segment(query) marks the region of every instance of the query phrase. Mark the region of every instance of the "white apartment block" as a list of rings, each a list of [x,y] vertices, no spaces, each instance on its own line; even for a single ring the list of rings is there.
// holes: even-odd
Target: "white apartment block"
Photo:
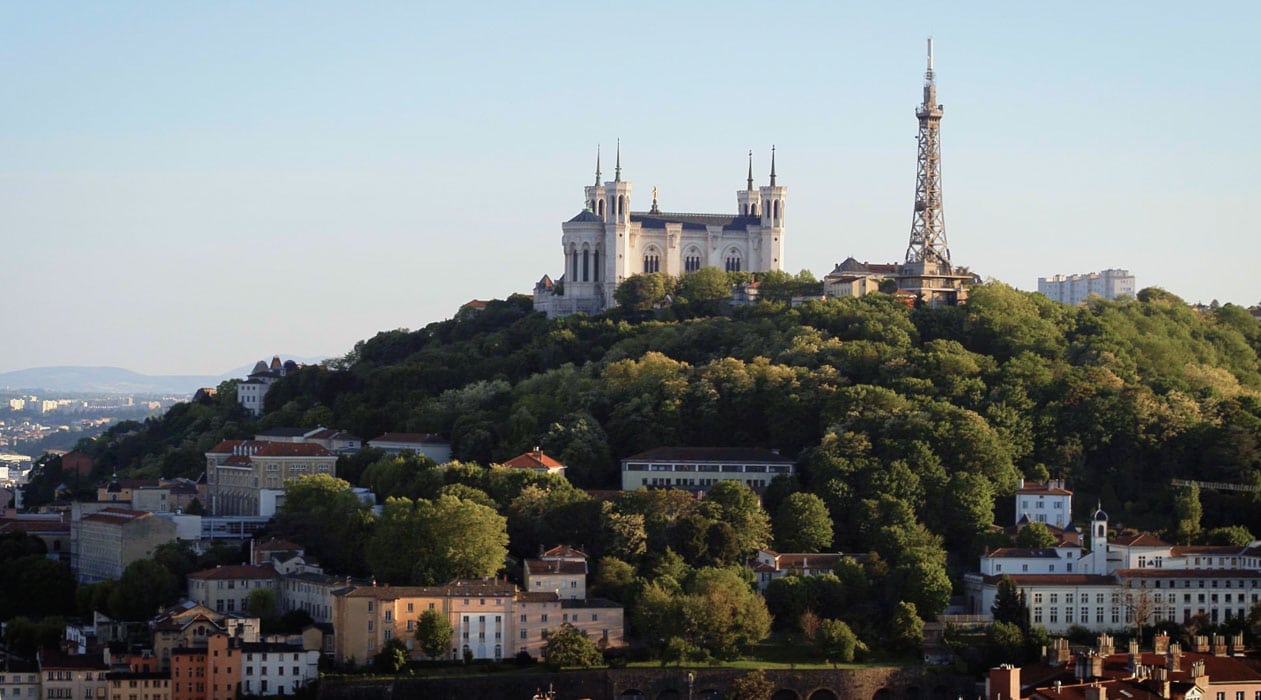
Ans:
[[[1058,302],[1073,305],[1080,303],[1093,294],[1105,299],[1134,298],[1137,290],[1135,277],[1126,270],[1120,269],[1107,269],[1102,271],[1084,274],[1062,275],[1058,274],[1051,277],[1038,278],[1038,292]]]
[[[1064,480],[1051,479],[1046,482],[1027,482],[1022,479],[1016,493],[1015,525],[1019,525],[1026,516],[1029,522],[1038,522],[1063,529],[1071,523],[1071,514],[1072,492],[1066,489]]]

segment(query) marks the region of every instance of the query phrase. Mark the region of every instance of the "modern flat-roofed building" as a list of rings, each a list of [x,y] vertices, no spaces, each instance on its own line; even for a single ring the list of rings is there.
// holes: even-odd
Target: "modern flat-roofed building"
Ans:
[[[385,433],[368,441],[366,446],[378,449],[390,454],[400,454],[407,451],[428,457],[438,464],[444,464],[451,461],[451,447],[449,442],[442,440],[437,434],[421,433]]]
[[[1080,303],[1091,295],[1096,295],[1105,299],[1134,298],[1136,294],[1136,278],[1126,270],[1120,269],[1108,269],[1100,272],[1066,275],[1059,274],[1038,279],[1038,292],[1058,302],[1073,305]]]
[[[772,450],[761,448],[727,447],[658,447],[624,459],[621,463],[623,490],[634,490],[642,487],[653,488],[679,488],[702,491],[720,481],[738,481],[754,488],[766,487],[775,476],[794,474],[794,462]]]

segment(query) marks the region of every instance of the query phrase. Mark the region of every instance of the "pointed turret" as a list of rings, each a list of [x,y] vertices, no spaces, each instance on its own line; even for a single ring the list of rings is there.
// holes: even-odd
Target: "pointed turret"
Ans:
[[[770,177],[770,186],[775,188],[776,184],[776,176],[775,147],[773,144],[772,149],[772,153]]]
[[[620,137],[617,142],[616,153],[615,182],[621,182],[621,175],[620,152]]]
[[[595,172],[595,180],[594,185],[598,187],[601,183],[601,179],[602,173],[601,174],[600,153],[600,146],[598,143],[597,148],[597,156]]]
[[[753,151],[750,149],[748,153],[748,160],[747,191],[754,191],[753,178]]]

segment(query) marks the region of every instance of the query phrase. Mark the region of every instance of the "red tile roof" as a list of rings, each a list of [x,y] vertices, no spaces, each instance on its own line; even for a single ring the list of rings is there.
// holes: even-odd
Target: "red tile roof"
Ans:
[[[1149,533],[1141,533],[1136,535],[1128,535],[1115,538],[1111,543],[1121,546],[1136,547],[1172,547],[1170,544]]]
[[[1174,579],[1178,578],[1233,579],[1245,578],[1250,579],[1261,578],[1261,571],[1242,569],[1169,569],[1144,568],[1140,569],[1119,569],[1114,572],[1122,578]]]
[[[334,457],[334,455],[321,445],[308,443],[267,442],[256,451],[252,456],[263,457]]]
[[[371,440],[370,442],[385,442],[408,443],[422,444],[429,443],[445,443],[438,434],[428,433],[413,433],[387,432]]]
[[[81,522],[98,522],[121,525],[126,524],[147,517],[153,517],[152,513],[121,508],[113,507],[109,507],[102,510],[83,517]]]
[[[242,440],[223,440],[210,449],[207,453],[220,454],[233,454],[236,448],[246,442]]]
[[[1016,585],[1029,585],[1052,586],[1058,585],[1069,586],[1094,585],[1115,585],[1114,577],[1107,575],[1079,574],[1006,574]],[[997,583],[1004,575],[988,575],[983,577],[984,581],[991,584]]]
[[[539,450],[535,450],[517,456],[502,463],[502,466],[512,468],[532,469],[537,470],[544,469],[563,468],[564,465]]]
[[[587,559],[587,554],[581,550],[568,545],[560,545],[543,551],[539,558],[576,558]]]
[[[1172,556],[1202,555],[1221,556],[1239,556],[1243,552],[1244,548],[1237,546],[1228,545],[1224,546],[1206,545],[1185,545],[1172,547]]]
[[[527,574],[532,576],[545,575],[584,575],[588,572],[586,562],[553,559],[548,560],[527,559],[524,563]]]
[[[239,564],[235,565],[218,566],[214,568],[188,574],[188,579],[207,580],[250,579],[279,578],[279,573],[272,567]]]

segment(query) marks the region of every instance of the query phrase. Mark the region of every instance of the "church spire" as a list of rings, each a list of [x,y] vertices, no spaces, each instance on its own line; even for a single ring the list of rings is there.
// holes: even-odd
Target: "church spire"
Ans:
[[[621,180],[620,149],[620,138],[617,140],[616,155],[615,182],[620,182]]]
[[[776,184],[775,148],[774,144],[772,147],[772,162],[770,174],[770,186],[775,188]]]
[[[597,156],[595,172],[595,181],[594,185],[598,187],[601,183],[600,151],[600,146],[601,145],[597,144]]]
[[[748,166],[747,187],[747,191],[753,191],[754,187],[753,182],[753,163],[752,159],[753,155],[753,151],[749,149],[748,156],[749,162]]]

